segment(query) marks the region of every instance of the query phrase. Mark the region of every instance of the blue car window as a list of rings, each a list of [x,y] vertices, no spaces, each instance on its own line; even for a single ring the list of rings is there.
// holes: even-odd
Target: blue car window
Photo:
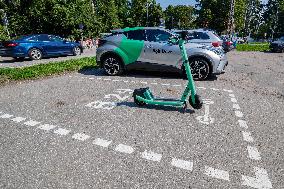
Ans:
[[[37,36],[33,36],[29,38],[28,37],[27,41],[38,41],[38,37]]]
[[[61,37],[57,36],[50,35],[48,36],[50,40],[51,41],[58,42],[62,42],[63,40]]]
[[[150,30],[146,30],[147,41],[158,42],[164,42],[168,41],[168,40],[171,35],[171,34],[162,30],[154,29],[155,30],[148,29]]]
[[[38,37],[38,41],[50,41],[47,35],[39,35]]]

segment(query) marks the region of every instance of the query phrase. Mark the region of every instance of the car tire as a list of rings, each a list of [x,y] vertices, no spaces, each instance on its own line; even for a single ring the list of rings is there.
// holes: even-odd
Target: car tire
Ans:
[[[76,46],[74,47],[73,48],[72,52],[74,57],[75,56],[81,55],[81,51],[80,47]]]
[[[38,60],[42,59],[42,57],[43,55],[41,50],[36,48],[33,48],[29,50],[28,55],[31,60]]]
[[[114,76],[121,75],[124,71],[123,65],[121,60],[116,56],[112,55],[108,55],[103,59],[102,64],[104,70],[107,75]]]
[[[193,59],[189,59],[189,62],[191,70],[192,75],[194,80],[198,81],[207,79],[210,73],[210,68],[208,63],[205,59],[199,58],[191,58]],[[183,76],[186,80],[187,78],[185,68],[183,68]]]

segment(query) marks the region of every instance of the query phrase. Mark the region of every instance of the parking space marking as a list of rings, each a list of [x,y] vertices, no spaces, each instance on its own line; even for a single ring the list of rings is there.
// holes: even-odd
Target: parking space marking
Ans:
[[[119,144],[119,146],[118,144],[114,150],[119,152],[124,153],[130,154],[134,152],[134,151],[133,147],[127,145],[121,144]]]
[[[211,168],[213,167],[205,166],[205,175],[219,179],[225,180],[229,181],[230,180],[229,177],[229,172],[223,170],[217,169]]]
[[[233,94],[229,94],[230,97],[235,98],[235,95]]]
[[[243,116],[243,113],[240,111],[235,111],[235,115],[240,118],[244,117]]]
[[[251,177],[242,175],[242,185],[251,187],[259,189],[270,189],[272,188],[272,184],[269,179],[268,176],[268,174],[266,170],[262,168],[256,167],[254,167],[255,177]]]
[[[96,138],[93,143],[93,144],[106,148],[112,143],[111,139],[110,141],[99,138]]]
[[[27,119],[26,118],[20,117],[16,117],[11,120],[18,123],[23,121]]]
[[[204,87],[198,87],[196,88],[206,90],[206,88]]]
[[[214,91],[219,91],[221,89],[213,88],[209,88]]]
[[[114,82],[119,82],[121,80],[111,80]]]
[[[152,85],[158,85],[158,83],[149,83]]]
[[[161,154],[153,153],[155,152],[145,150],[142,154],[142,156],[140,156],[144,159],[148,159],[147,160],[160,162],[160,161],[162,157],[162,156]]]
[[[240,108],[241,107],[237,104],[233,104],[233,108],[239,110]]]
[[[149,84],[147,82],[141,81],[139,82],[142,84]]]
[[[247,146],[248,155],[250,159],[255,160],[261,160],[261,157],[259,152],[257,148],[252,146]]]
[[[237,103],[237,99],[235,98],[231,98],[231,102],[236,103]]]
[[[200,123],[208,125],[213,123],[214,122],[214,118],[210,117],[209,112],[209,108],[211,104],[214,104],[213,100],[212,102],[211,99],[205,99],[203,100],[205,111],[205,112],[204,116],[197,116],[196,118]]]
[[[0,116],[0,118],[7,119],[13,117],[13,115],[8,114],[4,114]]]
[[[36,128],[43,130],[48,131],[53,129],[57,127],[56,126],[48,124],[43,124],[45,125],[41,125],[38,127]]]
[[[167,84],[163,83],[160,85],[165,86],[170,86],[170,84],[166,83]]]
[[[223,89],[223,91],[231,93],[233,93],[233,91],[231,90]]]
[[[73,135],[72,138],[77,140],[84,141],[90,138],[90,136],[82,133],[77,133]]]
[[[248,129],[248,126],[246,121],[242,120],[238,120],[240,127],[247,129]]]
[[[254,141],[252,137],[250,132],[244,131],[242,131],[242,133],[244,141],[251,142],[253,142]]]
[[[26,122],[23,123],[28,126],[32,126],[32,127],[37,125],[41,123],[40,122],[32,120],[30,120]]]
[[[58,128],[58,129],[54,131],[54,133],[60,135],[64,136],[69,134],[71,131],[63,128]]]
[[[191,171],[193,170],[193,162],[191,161],[187,161],[179,159],[173,158],[171,164],[173,166],[183,169]]]
[[[88,79],[93,80],[96,79],[92,77]]]

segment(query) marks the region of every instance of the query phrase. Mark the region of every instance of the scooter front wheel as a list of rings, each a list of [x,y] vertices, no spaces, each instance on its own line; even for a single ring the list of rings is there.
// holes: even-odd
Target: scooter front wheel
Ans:
[[[136,96],[141,96],[139,97],[145,98],[142,90],[140,89],[135,89],[133,93],[134,103],[139,106],[143,106],[147,104],[146,103],[141,101],[137,100]]]
[[[189,97],[189,102],[191,106],[195,109],[201,109],[203,104],[203,103],[200,96],[199,95],[195,95],[195,103],[192,102],[192,96]]]

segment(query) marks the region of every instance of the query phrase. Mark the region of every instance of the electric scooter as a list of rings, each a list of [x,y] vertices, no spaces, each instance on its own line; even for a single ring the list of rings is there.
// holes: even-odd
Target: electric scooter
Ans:
[[[183,63],[186,73],[188,81],[187,85],[180,99],[163,99],[155,98],[151,91],[150,91],[149,87],[145,88],[135,89],[133,93],[134,101],[138,106],[143,106],[147,104],[152,105],[170,106],[177,107],[181,107],[183,108],[183,112],[185,112],[187,108],[187,104],[186,101],[189,96],[189,102],[191,106],[195,109],[199,109],[202,108],[203,103],[199,95],[196,94],[196,90],[193,78],[191,73],[191,69],[189,63],[185,47],[184,45],[186,40],[187,34],[186,30],[180,34],[179,38],[174,38],[170,39],[170,43],[178,44],[181,52]]]

